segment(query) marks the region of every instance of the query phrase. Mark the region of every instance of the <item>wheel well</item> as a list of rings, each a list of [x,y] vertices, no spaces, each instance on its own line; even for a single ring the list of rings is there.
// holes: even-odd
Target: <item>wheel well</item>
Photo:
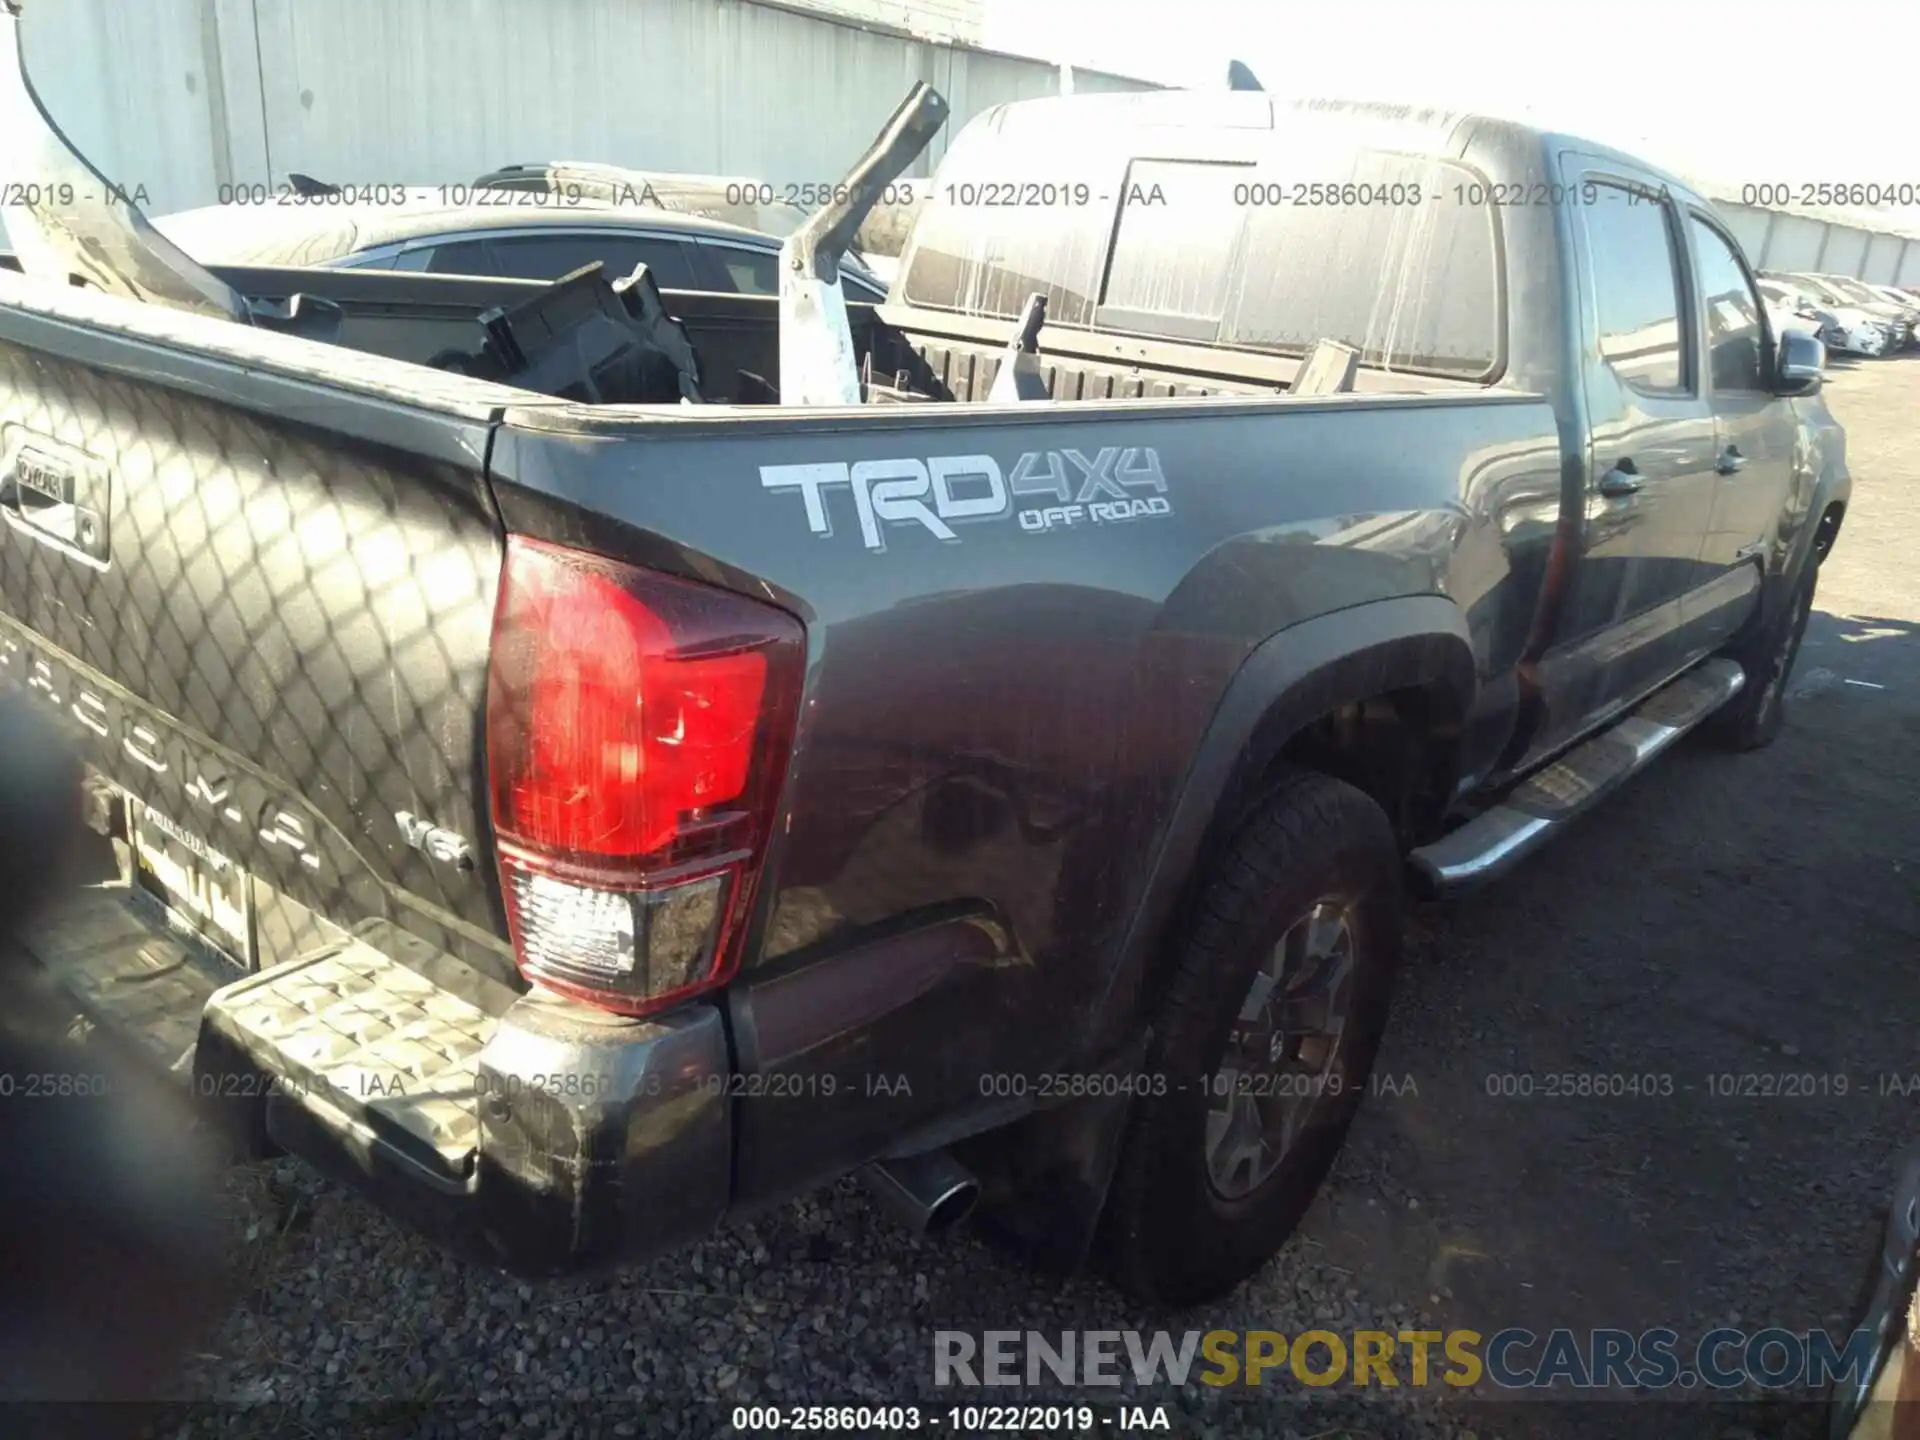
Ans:
[[[1333,706],[1280,736],[1262,736],[1243,764],[1242,782],[1228,786],[1212,819],[1189,880],[1189,890],[1202,883],[1213,860],[1238,831],[1247,816],[1266,802],[1287,768],[1308,769],[1345,781],[1375,800],[1386,813],[1405,849],[1434,836],[1451,800],[1461,720],[1445,695],[1433,688],[1412,686]]]
[[[1264,793],[1283,767],[1307,768],[1347,782],[1375,800],[1386,813],[1405,849],[1434,834],[1451,796],[1453,758],[1458,739],[1458,726],[1445,712],[1433,691],[1410,687],[1336,707],[1298,729],[1267,764],[1255,793]]]
[[[1288,768],[1306,768],[1346,781],[1376,801],[1387,815],[1404,850],[1435,836],[1452,797],[1461,719],[1457,707],[1439,687],[1412,686],[1333,706],[1281,735],[1258,734],[1233,783],[1224,790],[1162,936],[1162,946],[1149,968],[1149,994],[1156,994],[1165,977],[1168,936],[1180,934],[1220,856],[1248,819],[1271,795]]]

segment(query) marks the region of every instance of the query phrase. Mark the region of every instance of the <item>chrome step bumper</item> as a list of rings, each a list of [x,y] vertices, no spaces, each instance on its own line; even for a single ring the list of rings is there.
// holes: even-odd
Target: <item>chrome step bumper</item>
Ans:
[[[203,1113],[242,1158],[290,1150],[453,1250],[522,1274],[552,1274],[643,1258],[698,1237],[722,1219],[730,1197],[729,1052],[719,1009],[702,1003],[644,1021],[615,1016],[535,991],[492,1015],[352,935],[311,954],[244,977],[173,934],[160,907],[120,883],[88,887],[59,907],[25,941],[72,1007],[190,1087]]]
[[[501,1021],[355,939],[336,950],[284,964],[225,986],[208,999],[202,1034],[212,1032],[253,1070],[270,1078],[270,1097],[294,1099],[346,1136],[377,1135],[443,1181],[459,1183],[474,1173],[479,1137],[479,1060]],[[196,1073],[207,1076],[210,1057],[202,1057]]]
[[[1429,894],[1446,894],[1502,875],[1741,691],[1745,674],[1733,661],[1716,657],[1672,681],[1609,726],[1526,779],[1506,797],[1432,843],[1415,849],[1409,856],[1416,882]]]

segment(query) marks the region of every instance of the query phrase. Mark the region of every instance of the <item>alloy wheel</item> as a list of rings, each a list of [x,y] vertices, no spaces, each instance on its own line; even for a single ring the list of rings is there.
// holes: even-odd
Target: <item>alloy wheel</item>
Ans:
[[[1337,1069],[1350,1004],[1355,960],[1352,903],[1331,897],[1319,900],[1283,934],[1257,972],[1232,1027],[1223,1061],[1209,1081],[1205,1149],[1210,1183],[1221,1199],[1234,1200],[1253,1192],[1272,1175],[1308,1125],[1316,1111],[1339,1094],[1344,1080]]]

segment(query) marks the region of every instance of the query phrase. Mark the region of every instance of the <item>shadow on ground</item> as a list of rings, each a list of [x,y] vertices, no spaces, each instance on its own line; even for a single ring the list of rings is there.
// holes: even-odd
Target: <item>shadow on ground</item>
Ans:
[[[1731,756],[1691,738],[1520,872],[1467,901],[1426,907],[1381,1067],[1418,1087],[1372,1099],[1312,1231],[1333,1257],[1436,1307],[1443,1324],[1481,1331],[1672,1327],[1687,1347],[1711,1327],[1845,1328],[1876,1239],[1896,1154],[1920,1134],[1910,1087],[1920,1069],[1920,922],[1914,885],[1920,849],[1920,625],[1895,619],[1815,613],[1791,681],[1787,730],[1771,750]],[[1639,1434],[1648,1417],[1571,1402],[1496,1412],[1501,1435]],[[1671,1434],[1685,1411],[1662,1417],[1656,1432]]]

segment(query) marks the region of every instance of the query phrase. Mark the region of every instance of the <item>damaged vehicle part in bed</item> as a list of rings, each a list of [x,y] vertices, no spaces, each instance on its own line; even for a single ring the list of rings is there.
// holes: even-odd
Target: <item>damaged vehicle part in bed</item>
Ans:
[[[910,1224],[935,1231],[968,1209],[1042,1264],[1098,1260],[1133,1293],[1172,1304],[1223,1292],[1273,1254],[1313,1197],[1368,1086],[1410,885],[1449,893],[1502,872],[1697,725],[1744,749],[1779,734],[1786,675],[1849,497],[1843,438],[1821,401],[1818,342],[1771,332],[1743,256],[1701,196],[1627,155],[1498,120],[1176,92],[1062,97],[989,110],[954,139],[885,305],[847,307],[862,404],[781,405],[781,311],[772,297],[662,293],[697,363],[697,405],[660,369],[662,404],[590,403],[424,362],[486,345],[481,315],[551,293],[536,284],[442,276],[220,268],[250,304],[305,293],[340,309],[335,343],[0,272],[0,673],[64,717],[83,748],[123,876],[41,927],[32,948],[83,1009],[192,1081],[241,1150],[292,1149],[467,1253],[538,1274],[633,1259],[855,1170]],[[1349,207],[1244,204],[1308,154],[1386,198]],[[1020,177],[1086,187],[1086,203],[1041,214],[967,199]],[[1499,208],[1474,197],[1520,184],[1566,204]]]
[[[336,306],[298,294],[279,300],[250,301],[191,258],[148,221],[127,190],[105,177],[82,157],[48,115],[27,74],[19,40],[20,0],[0,0],[0,137],[0,216],[14,249],[12,268],[55,284],[83,284],[130,298],[326,340],[337,338],[340,317]]]
[[[918,82],[887,123],[874,145],[849,174],[837,198],[803,223],[782,243],[780,282],[780,360],[783,403],[793,405],[860,404],[861,387],[841,276],[841,262],[869,211],[946,121],[947,102],[925,81]]]
[[[177,248],[149,223],[128,194],[89,164],[70,143],[46,111],[29,78],[20,44],[19,19],[23,0],[0,0],[0,137],[0,217],[24,271],[60,285],[76,278],[113,293],[231,319],[245,318],[245,301]]]

